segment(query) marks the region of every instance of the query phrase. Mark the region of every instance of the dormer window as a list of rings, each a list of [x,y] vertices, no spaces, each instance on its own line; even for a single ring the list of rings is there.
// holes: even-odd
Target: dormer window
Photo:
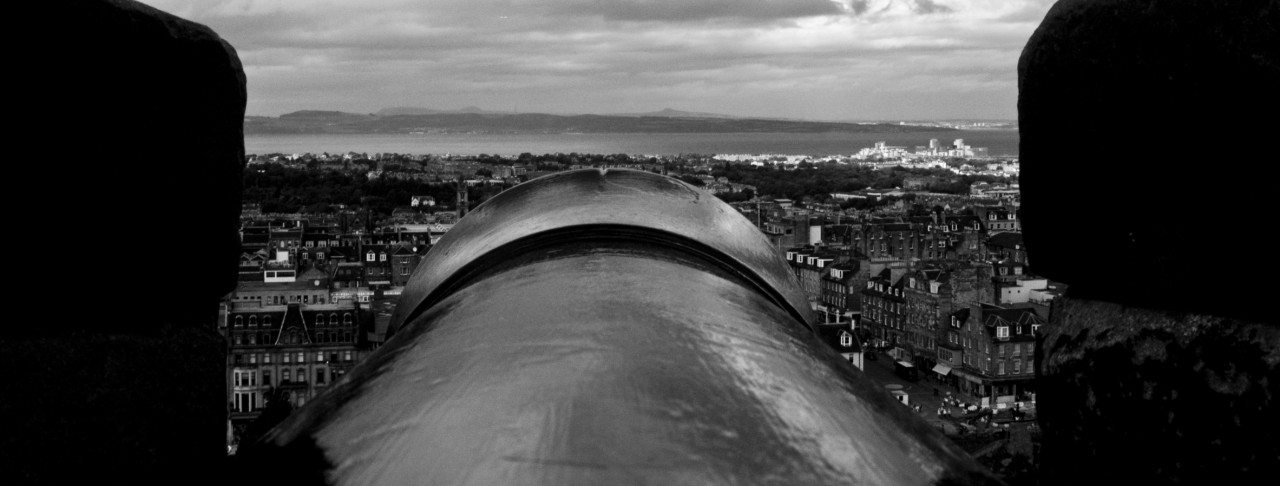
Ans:
[[[387,255],[385,252],[380,254],[380,261],[385,262],[387,261]]]
[[[997,326],[997,338],[1009,338],[1009,330],[1008,326]]]
[[[1003,275],[1007,275],[1008,273],[1008,267],[1001,267],[1000,270],[1000,274]]]
[[[368,252],[366,256],[366,261],[371,262],[375,261],[375,256],[374,252]]]
[[[989,219],[993,221],[997,220],[998,219],[998,215],[996,213],[992,213],[989,215]]]
[[[951,226],[951,230],[954,231],[958,231],[958,224],[953,222]]]
[[[851,347],[853,343],[852,335],[847,332],[842,332],[840,336],[840,345],[843,347]]]
[[[1023,273],[1022,268],[1021,266],[1016,266],[1015,268],[1014,266],[1014,271],[1015,275],[1020,275]]]
[[[938,282],[930,282],[930,292],[934,294],[938,294],[940,287],[940,283]]]

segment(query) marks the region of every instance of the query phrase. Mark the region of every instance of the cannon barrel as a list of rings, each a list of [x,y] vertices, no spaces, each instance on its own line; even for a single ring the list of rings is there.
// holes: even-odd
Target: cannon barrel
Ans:
[[[312,472],[314,481],[341,484],[671,484],[770,483],[979,484],[999,482],[964,453],[820,341],[810,326],[810,309],[783,259],[753,225],[721,200],[672,178],[637,171],[588,169],[557,174],[519,185],[478,207],[431,250],[405,290],[393,319],[393,336],[376,353],[254,445],[243,449],[245,467],[260,468],[263,480],[273,471]]]

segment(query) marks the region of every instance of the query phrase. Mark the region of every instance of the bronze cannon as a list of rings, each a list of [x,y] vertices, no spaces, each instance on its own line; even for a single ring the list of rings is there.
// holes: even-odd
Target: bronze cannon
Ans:
[[[243,449],[246,464],[268,471],[310,471],[315,481],[340,484],[695,484],[758,483],[981,484],[999,481],[819,340],[810,325],[810,307],[783,260],[755,227],[723,201],[675,179],[640,171],[587,169],[551,175],[514,187],[476,208],[431,250],[402,295],[388,342],[326,394],[309,403],[253,446]]]

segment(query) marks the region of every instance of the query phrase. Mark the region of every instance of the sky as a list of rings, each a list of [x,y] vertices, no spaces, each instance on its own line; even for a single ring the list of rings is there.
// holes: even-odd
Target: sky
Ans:
[[[272,116],[307,109],[370,113],[389,107],[452,109],[474,106],[488,110],[568,114],[636,113],[670,109],[742,116],[832,120],[1016,119],[1017,60],[1026,41],[1052,5],[1051,0],[141,0],[148,5],[211,27],[237,50],[248,78],[248,115]]]

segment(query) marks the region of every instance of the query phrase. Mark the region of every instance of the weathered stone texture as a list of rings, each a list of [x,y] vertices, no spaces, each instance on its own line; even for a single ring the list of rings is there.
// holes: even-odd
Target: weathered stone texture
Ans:
[[[225,370],[225,339],[211,329],[176,328],[156,336],[114,335],[91,333],[0,341],[0,361],[8,370],[22,370],[8,377],[6,397],[0,401],[0,413],[7,421],[0,439],[7,476],[21,484],[68,484],[92,477],[114,483],[134,480],[146,484],[213,482],[220,475],[225,454],[226,413]]]
[[[1044,432],[1042,461],[1043,475],[1054,483],[1075,484],[1103,477],[1112,482],[1203,484],[1236,481],[1251,485],[1261,478],[1280,476],[1280,443],[1273,438],[1280,425],[1275,401],[1280,395],[1280,330],[1275,325],[1201,315],[1165,312],[1110,303],[1067,299],[1058,309],[1054,325],[1044,327],[1037,356],[1038,413]]]

